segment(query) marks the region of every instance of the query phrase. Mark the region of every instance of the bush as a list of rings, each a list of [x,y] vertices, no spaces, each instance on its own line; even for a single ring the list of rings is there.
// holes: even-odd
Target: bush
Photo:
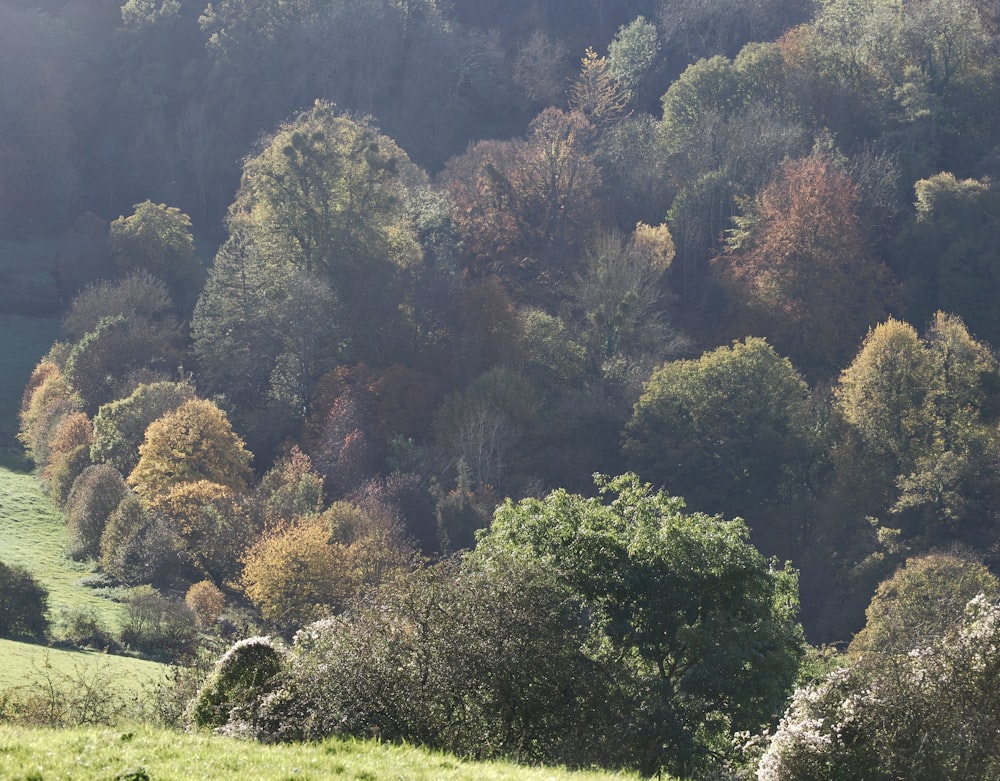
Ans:
[[[127,616],[122,629],[121,639],[123,644],[145,655],[164,661],[181,661],[191,657],[196,647],[197,638],[192,611],[184,604],[164,598],[152,587],[145,586],[134,589],[127,601]]]
[[[65,506],[65,517],[72,539],[71,555],[77,559],[91,558],[96,559],[100,554],[100,540],[109,518],[124,498],[127,490],[123,477],[114,467],[104,464],[87,467],[74,482]]]
[[[168,523],[158,516],[147,513],[136,494],[128,493],[110,516],[101,537],[100,550],[100,565],[104,572],[120,582],[128,584],[150,584],[167,587],[184,576],[185,568],[181,554],[183,543],[176,531],[171,528]]]
[[[28,637],[38,640],[44,639],[49,627],[46,612],[48,605],[48,592],[25,567],[0,563],[0,637]]]
[[[185,603],[194,615],[197,625],[202,628],[210,626],[216,621],[223,611],[225,604],[224,594],[210,581],[206,580],[193,584],[188,590],[185,597]]]
[[[995,651],[1000,643],[1000,608],[980,595],[968,603],[965,614],[946,635],[908,652],[866,653],[849,667],[830,674],[824,680],[798,690],[759,765],[758,781],[868,780],[881,781],[904,778],[910,781],[937,781],[941,779],[992,779],[1000,777],[1000,746],[995,739],[1000,729],[1000,702],[995,694],[1000,686],[1000,662]]]
[[[206,681],[188,707],[188,719],[195,725],[201,727],[221,727],[245,717],[244,711],[262,695],[271,679],[279,673],[283,665],[282,655],[268,637],[251,637],[237,643],[219,659],[213,672]]]
[[[60,616],[53,637],[58,645],[109,651],[118,650],[118,643],[94,611],[87,609],[74,609],[63,612]]]

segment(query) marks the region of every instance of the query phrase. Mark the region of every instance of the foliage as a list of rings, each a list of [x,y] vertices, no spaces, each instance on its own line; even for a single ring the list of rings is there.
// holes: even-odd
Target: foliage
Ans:
[[[843,364],[867,329],[886,316],[893,295],[889,269],[872,255],[858,214],[858,189],[846,174],[816,155],[785,164],[778,179],[759,193],[729,234],[727,251],[715,261],[722,279],[741,308],[741,331],[765,335],[800,367],[814,376],[826,376]]]
[[[193,613],[185,604],[165,598],[150,586],[142,586],[132,590],[126,601],[127,613],[122,628],[121,637],[123,644],[135,650],[162,661],[181,662],[189,660],[195,650],[197,640]]]
[[[281,650],[268,637],[252,637],[240,641],[231,647],[217,662],[213,671],[190,703],[187,716],[198,727],[220,727],[226,725],[231,718],[238,717],[265,688],[270,680],[281,671],[283,659]]]
[[[342,607],[350,592],[350,577],[342,547],[330,543],[329,529],[313,520],[303,520],[296,523],[277,527],[263,537],[247,551],[242,577],[245,592],[267,622],[286,630],[296,628]]]
[[[344,615],[313,624],[298,633],[280,685],[273,692],[261,691],[250,713],[236,713],[228,728],[254,731],[264,737],[286,739],[317,738],[338,733],[365,735],[376,729],[384,739],[404,739],[479,758],[507,756],[528,760],[585,762],[597,756],[602,739],[597,714],[601,707],[601,682],[579,650],[584,632],[566,590],[539,564],[512,558],[493,562],[454,561],[423,570],[382,589]]]
[[[48,488],[49,493],[58,505],[62,506],[66,501],[76,478],[90,465],[90,452],[93,439],[92,425],[87,415],[82,412],[72,412],[63,416],[53,432],[48,445],[48,451],[45,465],[42,471],[42,478]]]
[[[109,230],[109,241],[117,268],[122,275],[137,269],[143,270],[165,283],[173,299],[183,312],[189,312],[193,303],[192,292],[201,284],[202,270],[194,255],[194,242],[191,232],[191,219],[179,209],[147,200],[135,205],[133,213],[129,217],[121,216],[110,223]]]
[[[699,358],[668,362],[658,369],[647,382],[626,429],[624,449],[631,465],[644,477],[664,483],[700,509],[748,516],[753,529],[772,551],[778,546],[789,554],[788,543],[804,543],[797,528],[781,528],[781,517],[775,517],[778,496],[787,502],[803,498],[815,482],[822,457],[822,442],[815,437],[809,406],[810,390],[788,359],[782,357],[762,338],[751,338],[708,352]]]
[[[178,484],[206,480],[226,487],[238,493],[245,492],[251,475],[250,464],[252,456],[244,447],[243,441],[233,430],[224,412],[210,400],[192,399],[156,420],[147,428],[138,463],[128,478],[130,484],[147,502]]]
[[[984,477],[997,452],[996,414],[1000,367],[986,346],[973,338],[958,317],[938,312],[922,340],[910,325],[892,319],[872,330],[853,363],[843,371],[835,393],[839,410],[867,449],[869,464],[895,481],[895,490],[890,490],[889,509],[902,525],[904,535],[925,548],[955,540],[979,545],[992,534],[983,522],[983,508],[991,505],[992,485]]]
[[[587,498],[558,490],[543,499],[509,500],[497,510],[491,528],[480,536],[474,555],[488,562],[502,555],[524,556],[554,570],[590,616],[591,638],[587,650],[616,686],[618,714],[605,728],[627,763],[649,774],[661,768],[692,769],[706,760],[714,742],[731,730],[756,729],[783,703],[797,673],[803,637],[794,617],[798,608],[795,572],[769,564],[747,541],[747,528],[740,522],[684,512],[684,501],[653,490],[633,475],[597,479],[601,497]]]
[[[26,568],[15,565],[7,565],[0,561],[0,637],[31,637],[39,640],[44,638],[48,630],[48,619],[46,615],[48,604],[48,591],[32,575]]]
[[[23,395],[19,418],[20,422],[18,438],[25,448],[27,455],[39,466],[43,466],[47,460],[49,439],[63,416],[79,410],[81,405],[79,397],[59,366],[50,361],[42,360],[35,368]]]
[[[188,382],[164,382],[141,383],[130,395],[100,406],[93,420],[94,442],[91,448],[91,459],[96,463],[108,463],[126,476],[134,469],[139,459],[139,447],[142,443],[148,426],[156,420],[180,407],[182,403],[192,400],[195,396],[194,387]]]
[[[138,270],[112,282],[99,282],[92,284],[74,296],[63,319],[63,330],[71,340],[78,341],[97,327],[104,318],[120,317],[157,324],[169,331],[177,327],[176,316],[172,313],[173,305],[164,283],[145,270]]]
[[[100,320],[96,327],[74,344],[65,364],[66,376],[82,399],[85,411],[93,416],[101,406],[129,394],[141,383],[165,380],[175,375],[182,361],[182,339],[180,333],[174,328],[137,317],[116,315]]]
[[[866,626],[852,640],[849,650],[853,655],[874,654],[901,654],[941,641],[961,619],[969,601],[981,594],[992,604],[1000,591],[1000,582],[980,563],[952,554],[933,553],[910,559],[889,579],[880,584],[866,611]]]
[[[186,592],[184,601],[186,606],[191,610],[199,627],[203,629],[210,627],[221,615],[225,605],[225,597],[215,584],[207,580],[194,583]]]
[[[138,495],[130,492],[122,500],[108,519],[101,537],[99,562],[102,570],[116,580],[129,585],[152,584],[163,587],[172,586],[178,578],[183,576],[182,558],[183,542],[176,530],[160,517],[148,513]]]
[[[889,654],[865,653],[848,667],[797,691],[759,766],[758,781],[788,781],[821,777],[831,779],[863,778],[876,780],[904,777],[917,780],[949,777],[991,778],[999,771],[1000,757],[994,737],[998,721],[995,693],[998,670],[994,651],[1000,622],[1000,610],[981,595],[970,601],[964,615],[952,624],[945,635],[907,651],[899,647]]]
[[[73,540],[70,554],[77,558],[97,558],[100,552],[100,540],[109,518],[126,495],[127,488],[120,471],[106,464],[96,464],[86,468],[74,482],[64,508],[65,518]]]

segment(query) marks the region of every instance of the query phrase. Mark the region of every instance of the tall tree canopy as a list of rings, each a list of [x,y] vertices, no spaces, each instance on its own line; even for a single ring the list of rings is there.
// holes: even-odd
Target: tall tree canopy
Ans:
[[[674,772],[691,771],[721,731],[747,729],[768,721],[785,697],[797,673],[802,634],[795,618],[798,605],[796,573],[770,564],[748,541],[744,523],[684,511],[684,500],[653,490],[632,474],[596,481],[601,495],[592,499],[558,490],[541,499],[509,500],[497,510],[492,526],[480,536],[474,556],[488,559],[510,553],[543,563],[558,573],[590,614],[593,637],[587,647],[604,675],[612,676],[622,695],[619,738],[632,754],[630,761],[649,774],[666,767]]]

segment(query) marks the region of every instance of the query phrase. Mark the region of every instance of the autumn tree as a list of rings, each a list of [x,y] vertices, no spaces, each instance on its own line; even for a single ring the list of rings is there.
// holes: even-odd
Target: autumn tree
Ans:
[[[867,512],[900,525],[905,538],[922,549],[957,540],[979,546],[992,537],[989,520],[995,487],[989,475],[999,447],[996,428],[1000,370],[988,346],[973,339],[959,318],[938,312],[922,340],[911,326],[891,319],[872,330],[854,361],[842,373],[835,391],[838,408],[862,447],[852,452],[866,464],[869,476],[881,486],[881,494]]]
[[[128,478],[129,484],[148,502],[179,484],[206,480],[240,493],[245,492],[251,476],[250,464],[252,456],[244,447],[242,439],[234,432],[225,414],[213,402],[194,398],[155,421],[147,429],[137,465]]]
[[[91,464],[90,453],[93,437],[91,421],[83,412],[78,411],[65,414],[53,431],[49,441],[46,461],[41,475],[50,495],[61,507],[65,503],[75,479]]]
[[[595,129],[579,111],[565,112],[550,107],[531,121],[526,138],[505,142],[480,142],[463,155],[449,161],[441,176],[441,184],[450,192],[455,202],[454,223],[462,237],[468,258],[481,277],[496,273],[517,300],[546,301],[556,298],[575,251],[588,233],[597,209],[596,194],[601,181],[590,144]]]
[[[123,474],[129,474],[139,461],[139,447],[143,442],[147,428],[151,423],[195,398],[195,391],[190,382],[173,382],[163,381],[140,384],[130,395],[100,406],[93,420],[94,440],[91,450],[91,459],[96,463],[110,464]]]
[[[76,342],[98,327],[101,321],[107,318],[122,317],[134,322],[146,322],[160,326],[165,331],[175,331],[179,325],[173,311],[173,303],[165,283],[145,269],[139,268],[114,281],[98,281],[86,287],[74,296],[63,319],[62,329],[72,341]]]
[[[19,427],[18,438],[24,447],[28,456],[40,469],[47,462],[50,440],[62,419],[67,415],[81,411],[82,401],[58,364],[51,360],[43,359],[36,366],[22,395],[22,402],[19,414]]]
[[[885,317],[894,295],[891,275],[886,266],[872,255],[857,212],[858,190],[848,176],[822,157],[814,156],[785,164],[779,177],[746,206],[729,235],[726,251],[715,260],[718,274],[737,303],[741,331],[766,336],[808,374],[824,376],[843,364],[867,329]]]
[[[267,621],[287,631],[295,629],[332,612],[341,607],[349,593],[348,574],[345,568],[342,547],[330,544],[330,530],[314,520],[304,520],[276,528],[259,540],[246,554],[242,578],[245,592]]]

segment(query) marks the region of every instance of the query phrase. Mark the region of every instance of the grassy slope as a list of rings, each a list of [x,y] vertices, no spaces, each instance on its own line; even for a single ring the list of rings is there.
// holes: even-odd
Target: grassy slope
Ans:
[[[70,778],[76,781],[108,781],[142,769],[152,781],[187,781],[241,778],[257,781],[316,781],[339,778],[372,781],[596,781],[635,777],[596,772],[571,773],[560,769],[530,768],[498,763],[467,763],[450,756],[410,747],[389,746],[370,742],[331,739],[317,744],[268,746],[210,735],[189,735],[143,727],[128,731],[91,728],[64,730],[29,729],[0,726],[0,778]]]
[[[146,685],[162,681],[168,669],[165,665],[155,662],[88,651],[66,650],[56,649],[8,640],[0,639],[0,690],[25,686],[33,687],[48,677],[57,681],[90,680],[101,679],[125,692],[141,693]]]
[[[34,476],[27,472],[15,470],[0,464],[0,560],[28,568],[49,591],[49,615],[56,621],[62,611],[72,609],[90,609],[100,616],[107,628],[113,631],[119,626],[124,610],[122,606],[98,595],[79,584],[80,579],[94,570],[92,565],[72,561],[65,555],[70,542],[67,527],[51,500],[43,494]]]

